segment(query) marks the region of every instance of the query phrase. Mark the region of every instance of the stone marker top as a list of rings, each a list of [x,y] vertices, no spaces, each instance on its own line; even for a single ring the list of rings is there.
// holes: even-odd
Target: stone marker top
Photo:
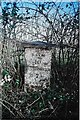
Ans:
[[[51,49],[55,47],[56,48],[61,48],[59,47],[66,48],[66,47],[69,48],[76,48],[76,45],[72,46],[67,44],[62,44],[64,43],[60,44],[62,43],[53,44],[49,42],[39,41],[30,41],[32,42],[25,41],[21,41],[21,43],[22,47],[27,48],[31,48],[29,47],[35,48],[33,47],[38,48],[47,49]]]
[[[30,47],[33,48],[33,47],[38,48],[43,48],[50,49],[56,45],[54,44],[40,41],[36,41],[30,42],[25,41],[21,42],[21,43],[24,48]]]

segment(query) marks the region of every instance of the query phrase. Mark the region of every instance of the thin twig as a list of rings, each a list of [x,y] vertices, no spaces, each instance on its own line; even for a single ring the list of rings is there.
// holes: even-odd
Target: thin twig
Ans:
[[[52,112],[49,116],[49,117],[55,112],[59,105],[57,105],[57,106]]]
[[[27,106],[27,108],[32,106],[34,104],[39,100],[40,100],[41,97],[40,97],[37,99],[32,103]]]
[[[1,102],[4,102],[11,106],[14,110],[15,109],[18,115],[24,118],[24,116],[19,112],[17,110],[14,106],[5,100],[2,100],[0,99]]]
[[[0,105],[1,104],[11,113],[15,116],[15,114],[4,104],[0,101]]]
[[[39,114],[45,111],[49,110],[49,108],[46,108],[38,112]]]

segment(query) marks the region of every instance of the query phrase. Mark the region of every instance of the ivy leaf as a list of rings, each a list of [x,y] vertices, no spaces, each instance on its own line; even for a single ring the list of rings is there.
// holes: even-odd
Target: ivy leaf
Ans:
[[[19,81],[20,80],[16,79],[16,84],[19,85]]]
[[[34,115],[35,111],[33,108],[31,111]]]
[[[50,100],[51,99],[51,95],[48,95],[48,99]]]
[[[9,75],[9,73],[5,68],[2,73],[3,76],[8,75]]]
[[[37,95],[35,95],[34,98],[37,99]]]

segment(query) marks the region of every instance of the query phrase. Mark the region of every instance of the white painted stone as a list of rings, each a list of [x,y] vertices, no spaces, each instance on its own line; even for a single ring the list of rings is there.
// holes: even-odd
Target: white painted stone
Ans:
[[[28,84],[31,85],[29,84],[34,85],[40,85],[44,83],[45,82],[49,82],[50,78],[51,61],[51,50],[47,49],[37,48],[33,48],[29,47],[31,48],[26,48],[25,51],[25,56],[27,64],[27,70],[25,74],[25,84]]]

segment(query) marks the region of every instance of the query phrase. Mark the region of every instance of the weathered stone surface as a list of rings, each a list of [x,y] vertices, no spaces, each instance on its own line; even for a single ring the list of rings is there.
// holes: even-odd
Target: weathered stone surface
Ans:
[[[25,74],[25,82],[26,84],[39,85],[43,84],[45,81],[48,82],[49,82],[50,78],[50,74],[51,64],[51,50],[49,50],[38,48],[40,49],[36,48],[38,49],[34,48],[26,48],[25,51],[25,56],[27,64],[27,70]]]
[[[31,69],[29,66],[27,73],[25,75],[25,81],[26,79],[25,83],[32,84],[33,85],[37,84],[41,84],[46,81],[48,82],[50,78],[50,70],[44,70],[46,69],[42,70],[39,70],[41,69],[31,67]]]

